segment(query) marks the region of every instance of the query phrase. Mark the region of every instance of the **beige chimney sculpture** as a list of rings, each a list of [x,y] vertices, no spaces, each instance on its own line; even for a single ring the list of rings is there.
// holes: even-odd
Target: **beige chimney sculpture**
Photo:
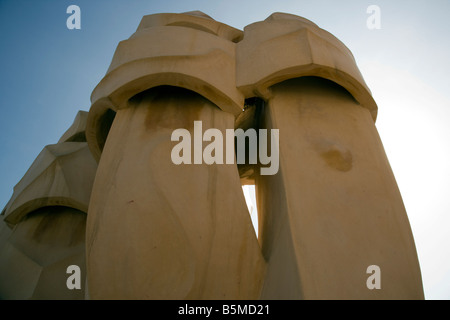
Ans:
[[[403,299],[424,299],[421,274],[413,237],[399,190],[375,126],[377,107],[349,49],[332,35],[306,19],[290,14],[274,13],[265,20],[249,25],[242,31],[216,21],[199,11],[180,14],[165,13],[144,16],[137,30],[130,38],[119,43],[107,73],[92,93],[89,113],[80,112],[73,125],[57,144],[45,148],[19,183],[1,216],[0,233],[0,299]],[[255,184],[259,226],[256,237],[241,188],[245,184]],[[67,267],[71,265],[80,266],[81,288],[69,289]],[[264,174],[269,156],[276,172]],[[239,148],[239,141],[247,142],[244,148]],[[236,132],[246,133],[241,141]],[[377,278],[372,278],[370,270],[375,270]]]

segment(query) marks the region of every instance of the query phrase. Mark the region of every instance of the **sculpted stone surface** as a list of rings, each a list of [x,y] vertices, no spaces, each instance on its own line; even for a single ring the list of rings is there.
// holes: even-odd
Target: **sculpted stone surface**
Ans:
[[[375,121],[377,113],[377,106],[357,67],[352,54],[347,47],[331,34],[306,19],[289,14],[281,13],[274,13],[263,21],[254,23],[245,27],[243,40],[237,44],[237,86],[247,97],[260,96],[266,99],[270,98],[270,86],[288,79],[306,76],[316,76],[331,80],[348,90],[361,105],[369,110]]]
[[[216,128],[224,131],[228,128],[234,129],[234,115],[222,111],[209,101],[194,92],[172,87],[160,87],[149,90],[134,98],[129,107],[118,111],[102,154],[92,194],[87,224],[87,265],[90,296],[95,299],[257,299],[260,293],[265,264],[253,230],[243,195],[236,165],[218,164],[176,165],[170,161],[172,148],[171,133],[178,128],[183,128],[193,133],[194,120],[201,120],[204,128]]]
[[[63,134],[58,142],[58,143],[67,142],[86,142],[85,132],[87,120],[88,112],[84,111],[79,111],[76,116],[70,128]]]
[[[273,176],[256,176],[259,222],[259,235],[263,253],[268,262],[267,273],[262,299],[423,299],[420,271],[414,243],[404,206],[370,113],[356,102],[347,91],[330,81],[318,78],[304,77],[282,82],[271,87],[273,97],[267,102],[263,126],[270,128],[285,128],[280,133],[280,172]],[[382,290],[369,290],[365,282],[368,276],[364,271],[374,263],[382,269]]]
[[[87,137],[94,155],[98,159],[104,144],[105,136],[101,128],[105,113],[109,110],[116,111],[127,106],[128,100],[138,93],[151,88],[163,85],[170,85],[185,88],[198,93],[210,100],[223,110],[236,115],[242,111],[244,99],[242,94],[236,87],[235,44],[232,40],[238,39],[242,36],[242,32],[207,17],[197,15],[187,14],[157,14],[144,17],[136,32],[127,40],[121,42],[117,48],[107,73],[92,93],[91,99],[93,103],[89,113],[87,132]]]
[[[421,276],[414,241],[402,199],[375,126],[377,107],[350,51],[336,38],[307,19],[284,13],[274,13],[265,20],[248,25],[243,32],[219,22],[198,10],[181,14],[166,13],[144,16],[136,32],[128,39],[120,42],[105,76],[93,91],[89,113],[81,112],[56,144],[45,147],[20,182],[2,213],[0,224],[0,298],[12,299],[423,299]],[[261,132],[277,130],[277,139],[265,141],[278,171],[262,176],[265,161],[237,163],[233,162],[203,161],[173,162],[172,151],[181,138],[173,135],[176,130],[185,130],[188,148],[178,150],[179,154],[198,149],[225,155],[226,147],[207,129],[215,129],[224,138],[231,129],[253,130],[259,144],[265,139]],[[255,184],[258,210],[258,237],[254,232],[241,187],[245,184]],[[82,290],[70,290],[66,285],[66,268],[77,264],[81,270]],[[245,147],[231,144],[231,156],[247,158],[255,146],[249,142]],[[381,284],[371,288],[366,270],[374,264],[381,273]],[[203,132],[196,136],[195,123],[202,123]]]
[[[85,233],[86,213],[67,207],[53,206],[51,207],[43,207],[28,214],[11,230],[1,220],[0,225],[4,226],[0,232],[9,235],[1,240],[0,247],[0,299],[84,299],[85,294],[84,287],[79,290],[69,290],[66,285],[68,275],[66,271],[68,266],[73,265],[80,266],[81,280],[83,284],[86,273],[85,262]]]
[[[5,222],[15,225],[28,213],[36,209],[47,206],[65,206],[74,208],[82,211],[87,212],[91,189],[94,179],[97,166],[90,152],[86,142],[65,142],[54,145],[49,145],[45,147],[22,179],[16,186],[12,197],[5,209]]]
[[[66,283],[67,275],[66,270],[69,265],[76,265],[80,267],[83,283],[86,276],[85,261],[85,231],[86,217],[92,186],[97,168],[97,164],[92,155],[84,138],[84,132],[87,113],[80,111],[71,126],[61,138],[58,144],[46,146],[14,189],[14,193],[2,213],[0,224],[0,299],[84,299],[85,294],[84,287],[80,290],[68,290]]]

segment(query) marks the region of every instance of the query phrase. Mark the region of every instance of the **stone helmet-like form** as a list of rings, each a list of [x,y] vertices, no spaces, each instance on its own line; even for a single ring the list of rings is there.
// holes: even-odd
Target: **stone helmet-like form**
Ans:
[[[332,35],[308,20],[291,14],[274,13],[265,20],[248,25],[242,31],[216,21],[202,12],[195,11],[180,14],[164,13],[144,16],[137,30],[130,38],[119,43],[107,73],[93,91],[85,132],[87,144],[98,165],[89,198],[86,226],[86,270],[90,299],[423,299],[423,293],[420,270],[412,234],[402,199],[374,123],[377,115],[377,106],[348,48]],[[225,137],[230,130],[253,129],[260,144],[263,138],[261,132],[277,132],[277,139],[266,143],[271,155],[277,157],[279,168],[275,174],[261,175],[262,161],[237,165],[234,154],[226,154],[227,161],[207,163],[194,155],[193,162],[175,163],[171,159],[175,143],[174,132],[179,129],[192,135],[193,150],[214,149],[215,156],[228,146],[234,147],[234,136],[224,144],[217,143],[218,137]],[[256,237],[240,185],[247,183],[255,184],[258,209],[258,228]],[[377,290],[368,285],[368,271],[374,264],[382,274],[382,289]],[[248,156],[253,148],[249,133]]]

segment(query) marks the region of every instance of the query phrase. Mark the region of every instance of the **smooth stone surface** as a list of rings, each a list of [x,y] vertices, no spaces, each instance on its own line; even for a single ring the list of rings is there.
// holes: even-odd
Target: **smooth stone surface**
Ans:
[[[262,295],[262,299],[424,299],[420,269],[412,234],[401,196],[370,113],[358,105],[349,93],[332,82],[318,78],[302,78],[283,82],[272,87],[273,96],[266,105],[264,128],[280,128],[280,171],[275,176],[256,176],[259,222],[259,234],[264,256],[268,260],[267,273]],[[369,275],[365,272],[370,265],[378,265],[381,269],[381,290],[369,290],[365,284]]]
[[[171,160],[171,150],[178,142],[171,141],[171,135],[174,129],[184,128],[190,131],[193,138],[194,120],[202,120],[203,129],[216,128],[225,133],[225,129],[234,129],[234,116],[222,111],[213,104],[194,92],[172,87],[160,87],[145,92],[131,102],[135,106],[117,111],[102,154],[90,202],[87,227],[87,264],[90,298],[95,299],[255,299],[259,297],[265,265],[251,222],[241,187],[237,165],[215,164],[185,164],[175,165]]]

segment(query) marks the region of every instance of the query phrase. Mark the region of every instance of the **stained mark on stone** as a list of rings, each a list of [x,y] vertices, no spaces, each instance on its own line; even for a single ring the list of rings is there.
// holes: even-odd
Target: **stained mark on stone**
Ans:
[[[320,156],[325,162],[328,166],[339,171],[343,172],[347,172],[351,170],[353,166],[353,156],[350,150],[337,143],[326,140],[321,141],[313,144],[316,150],[317,150]]]

